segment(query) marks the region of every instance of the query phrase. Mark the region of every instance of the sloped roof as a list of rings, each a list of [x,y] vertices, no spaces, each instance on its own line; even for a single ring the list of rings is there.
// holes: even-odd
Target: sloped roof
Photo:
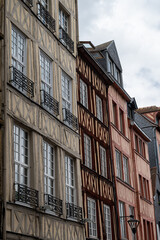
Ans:
[[[146,113],[153,112],[160,111],[160,107],[154,106],[148,106],[150,107],[146,107],[137,109],[137,112],[140,113]]]

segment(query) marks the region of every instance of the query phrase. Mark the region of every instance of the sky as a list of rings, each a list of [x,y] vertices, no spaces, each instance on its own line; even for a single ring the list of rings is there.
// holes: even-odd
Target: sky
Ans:
[[[95,46],[114,39],[123,71],[123,81],[125,89],[131,97],[135,97],[138,107],[143,107],[156,105],[160,107],[160,33],[160,0],[78,0],[79,10],[79,41],[91,41]]]

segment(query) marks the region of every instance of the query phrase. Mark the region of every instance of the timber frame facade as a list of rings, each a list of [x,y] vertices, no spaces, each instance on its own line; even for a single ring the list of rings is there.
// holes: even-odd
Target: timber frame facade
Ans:
[[[0,110],[0,239],[7,240],[22,239],[26,240],[39,239],[71,239],[75,240],[84,239],[84,225],[82,221],[82,204],[80,163],[76,89],[77,83],[76,77],[77,31],[77,0],[56,0],[0,0],[0,39]]]
[[[78,46],[77,69],[78,91],[78,109],[79,129],[81,140],[80,145],[81,159],[82,188],[84,212],[84,219],[89,219],[88,223],[85,224],[86,239],[117,239],[116,214],[114,195],[113,172],[110,150],[109,123],[108,114],[108,88],[112,81],[97,63],[86,48],[85,45],[80,43]]]

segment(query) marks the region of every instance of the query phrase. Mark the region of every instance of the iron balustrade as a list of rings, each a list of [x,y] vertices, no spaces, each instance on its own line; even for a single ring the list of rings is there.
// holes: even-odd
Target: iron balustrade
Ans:
[[[44,6],[39,2],[37,3],[38,5],[38,17],[41,21],[50,31],[54,32],[55,30],[55,20],[50,14]]]
[[[79,221],[82,220],[82,208],[71,203],[66,203],[67,217],[69,218],[73,218],[79,220]]]
[[[26,3],[27,6],[32,7],[33,7],[33,0],[22,0],[22,2]]]
[[[38,191],[27,186],[22,184],[16,183],[15,184],[15,201],[23,202],[24,203],[37,207],[38,205]]]
[[[67,46],[71,52],[74,52],[74,43],[70,37],[69,36],[67,32],[60,26],[59,31],[59,36],[61,41],[65,46],[66,44],[66,48]]]
[[[42,106],[46,107],[48,110],[52,111],[55,116],[58,116],[59,114],[59,102],[56,100],[48,93],[44,90],[41,90],[41,102]]]
[[[49,194],[44,194],[45,198],[45,205],[47,205],[51,206],[51,211],[55,212],[56,214],[61,215],[63,214],[62,202],[63,201]]]
[[[34,83],[20,71],[14,67],[12,67],[14,66],[10,67],[11,71],[11,76],[10,83],[15,87],[22,92],[27,95],[28,92],[31,96],[32,98],[34,95]]]
[[[63,120],[67,122],[70,127],[76,130],[78,129],[78,121],[77,117],[72,114],[68,109],[64,108],[63,109]]]

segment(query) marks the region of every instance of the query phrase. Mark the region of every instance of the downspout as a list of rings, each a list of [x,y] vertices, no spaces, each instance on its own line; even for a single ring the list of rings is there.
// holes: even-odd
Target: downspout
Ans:
[[[7,91],[7,74],[8,72],[6,68],[7,68],[6,61],[7,61],[6,50],[6,38],[7,34],[6,25],[6,4],[7,0],[4,0],[4,38],[4,92],[2,91],[4,95],[4,125],[2,129],[3,129],[3,137],[4,141],[2,141],[2,146],[3,151],[2,160],[2,192],[3,210],[3,215],[2,219],[3,223],[2,227],[3,235],[3,240],[6,240],[6,164],[7,146],[7,134],[6,130],[7,112],[7,95],[6,97]]]
[[[109,108],[109,104],[107,101],[107,109],[108,121],[109,137],[109,147],[110,157],[111,169],[112,177],[113,187],[114,203],[115,210],[116,224],[117,228],[116,226],[117,234],[117,239],[120,239],[120,235],[119,222],[118,215],[119,217],[118,212],[118,204],[117,200],[116,187],[115,180],[114,169],[113,162],[112,147],[111,134],[110,119]],[[108,95],[108,91],[109,87],[108,86],[107,93],[107,97]]]
[[[157,170],[158,168],[158,174],[159,172],[159,165],[158,156],[157,147],[156,134],[156,128],[157,127],[153,128],[154,142],[155,155]]]

